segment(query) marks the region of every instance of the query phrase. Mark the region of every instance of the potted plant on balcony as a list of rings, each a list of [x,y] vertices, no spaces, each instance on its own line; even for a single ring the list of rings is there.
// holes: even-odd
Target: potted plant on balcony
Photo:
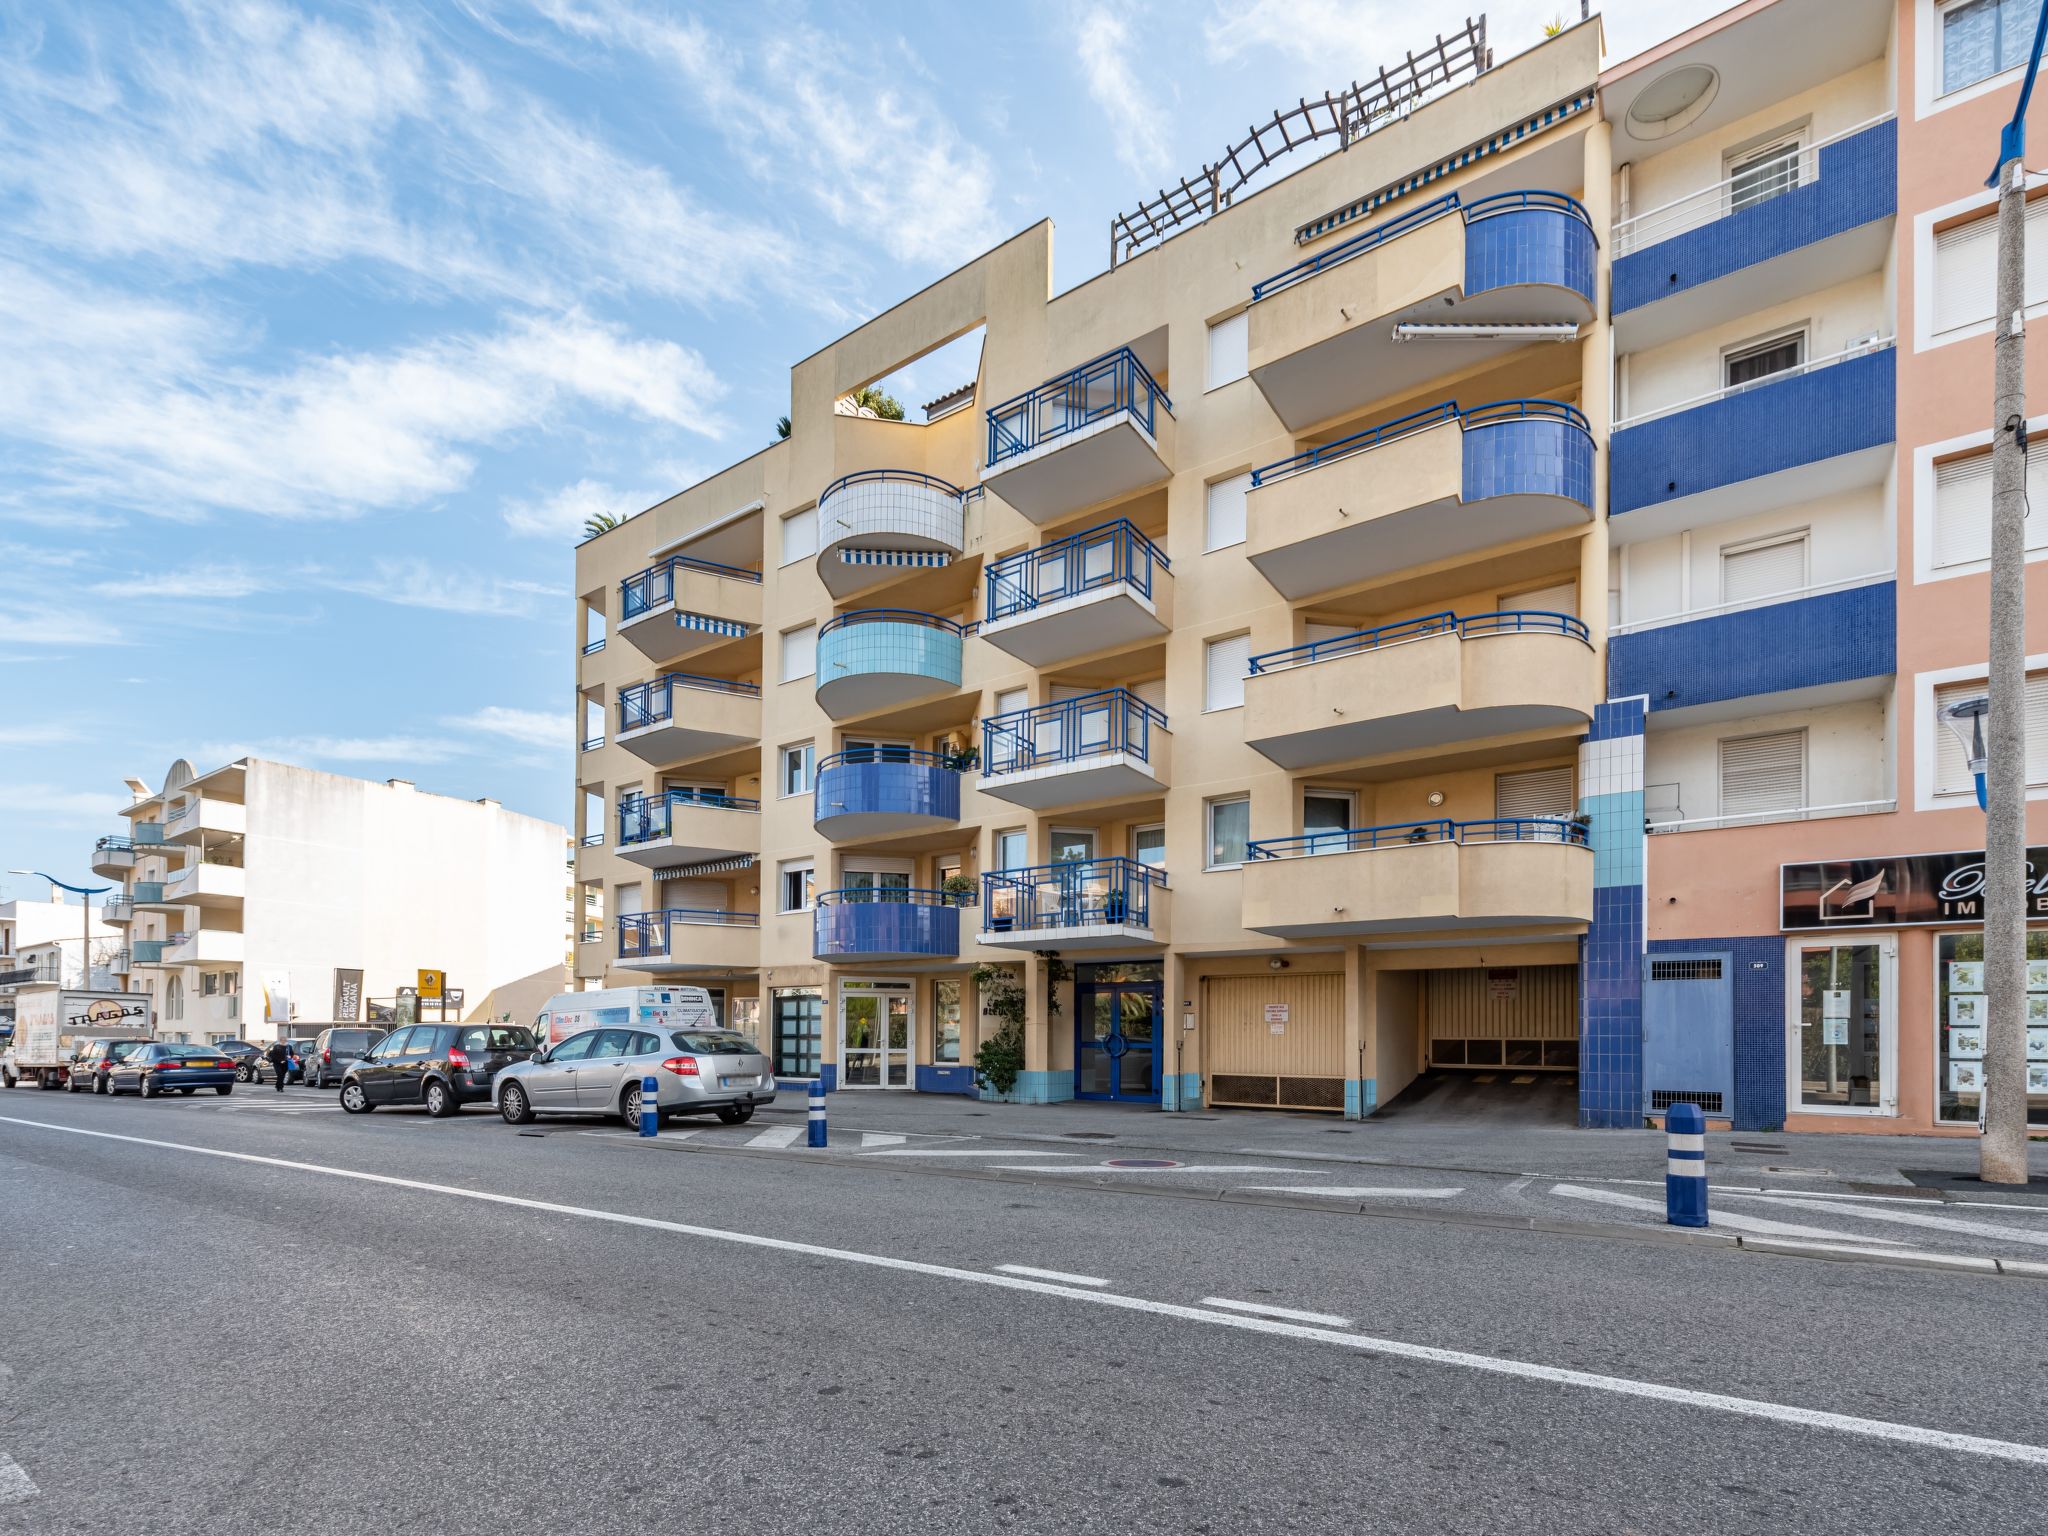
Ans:
[[[946,752],[942,759],[943,766],[951,771],[964,772],[978,768],[980,759],[978,747],[970,745],[959,749]]]
[[[1103,900],[1103,920],[1105,924],[1114,926],[1121,925],[1126,921],[1127,905],[1126,892],[1120,887],[1112,887],[1106,893]]]
[[[962,872],[957,871],[946,876],[940,888],[956,907],[970,905],[976,892],[976,883],[974,879]]]

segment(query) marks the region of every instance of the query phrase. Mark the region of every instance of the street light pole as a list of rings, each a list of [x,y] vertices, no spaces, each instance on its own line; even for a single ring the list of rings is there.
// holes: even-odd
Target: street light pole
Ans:
[[[52,886],[76,893],[80,896],[83,910],[82,960],[82,975],[81,990],[91,990],[90,961],[91,936],[90,895],[111,890],[112,886],[86,887],[72,885],[40,871],[15,868],[8,873],[42,878]],[[62,977],[61,945],[58,956],[58,982],[61,988]]]

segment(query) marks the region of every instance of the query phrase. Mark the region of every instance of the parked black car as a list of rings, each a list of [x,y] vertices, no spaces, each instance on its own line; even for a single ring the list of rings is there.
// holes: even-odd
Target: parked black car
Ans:
[[[348,1067],[342,1079],[340,1101],[345,1112],[365,1113],[380,1105],[423,1105],[431,1116],[455,1114],[465,1102],[490,1102],[494,1076],[509,1064],[529,1059],[537,1049],[534,1035],[523,1026],[493,1023],[419,1024],[397,1030]]]
[[[109,1074],[113,1067],[131,1053],[151,1043],[147,1038],[109,1038],[86,1041],[74,1049],[67,1076],[67,1087],[72,1091],[89,1091],[96,1094],[107,1094]]]
[[[211,1048],[219,1052],[234,1063],[237,1083],[248,1083],[256,1080],[257,1069],[261,1063],[263,1047],[241,1040],[221,1040],[213,1043]]]
[[[303,1080],[317,1088],[323,1089],[341,1080],[350,1066],[386,1038],[386,1031],[373,1027],[336,1026],[322,1031],[304,1056]]]
[[[208,1048],[184,1044],[151,1042],[144,1045],[112,1064],[108,1073],[108,1094],[136,1091],[148,1099],[173,1090],[188,1096],[207,1086],[223,1097],[231,1094],[234,1086],[234,1069],[230,1058]]]

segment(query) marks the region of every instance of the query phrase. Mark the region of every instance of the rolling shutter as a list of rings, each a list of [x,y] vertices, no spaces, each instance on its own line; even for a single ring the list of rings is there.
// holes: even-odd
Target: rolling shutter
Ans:
[[[1988,448],[1965,457],[1947,460],[1935,466],[1935,495],[1932,561],[1936,569],[1990,560],[1991,482],[1991,454]],[[2048,452],[2039,460],[2027,458],[2026,493],[2030,504],[2037,502],[2048,512]],[[2025,524],[2024,547],[2030,551],[2048,548],[2048,517],[2027,517]]]
[[[1935,794],[1973,794],[1974,785],[1963,746],[1948,725],[1940,719],[1940,711],[1951,703],[1987,694],[1985,680],[1961,680],[1938,686],[1934,692]],[[2026,681],[2026,775],[2028,786],[2048,785],[2048,671],[2029,672]]]
[[[1567,816],[1573,814],[1572,789],[1572,767],[1566,766],[1496,775],[1496,817],[1504,819]]]
[[[1794,536],[1725,547],[1721,553],[1723,603],[1735,603],[1796,591],[1806,584],[1807,539],[1803,533]]]
[[[782,632],[781,640],[781,680],[786,682],[814,675],[817,629],[814,624]]]
[[[1804,806],[1805,731],[1795,730],[1722,740],[1719,744],[1720,770],[1720,813],[1725,817],[1795,810]]]
[[[1204,552],[1244,543],[1246,538],[1246,498],[1250,485],[1250,474],[1241,474],[1211,483],[1206,489],[1205,532]]]
[[[814,556],[818,549],[818,525],[816,508],[812,508],[786,516],[781,523],[782,544],[781,563],[785,565]]]
[[[1244,684],[1249,662],[1249,635],[1241,635],[1208,642],[1205,648],[1205,712],[1242,706],[1244,697]]]
[[[1573,580],[1549,587],[1502,597],[1497,600],[1496,610],[1500,612],[1540,612],[1577,616],[1577,581]]]
[[[1935,234],[1931,333],[1939,335],[1991,319],[1995,301],[1996,218],[1992,211],[1981,217]],[[2048,249],[2041,248],[2048,239],[2048,198],[2035,197],[2027,204],[2025,300],[2030,307],[2048,297]]]

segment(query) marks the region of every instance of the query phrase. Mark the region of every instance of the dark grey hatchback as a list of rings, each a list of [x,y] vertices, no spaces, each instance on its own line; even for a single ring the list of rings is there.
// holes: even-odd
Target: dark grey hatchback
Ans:
[[[420,1105],[435,1117],[455,1114],[464,1103],[490,1101],[493,1078],[505,1067],[533,1056],[536,1038],[523,1026],[498,1023],[466,1024],[419,1024],[396,1030],[348,1067],[341,1082],[340,1104],[347,1113],[366,1113],[381,1105]]]

